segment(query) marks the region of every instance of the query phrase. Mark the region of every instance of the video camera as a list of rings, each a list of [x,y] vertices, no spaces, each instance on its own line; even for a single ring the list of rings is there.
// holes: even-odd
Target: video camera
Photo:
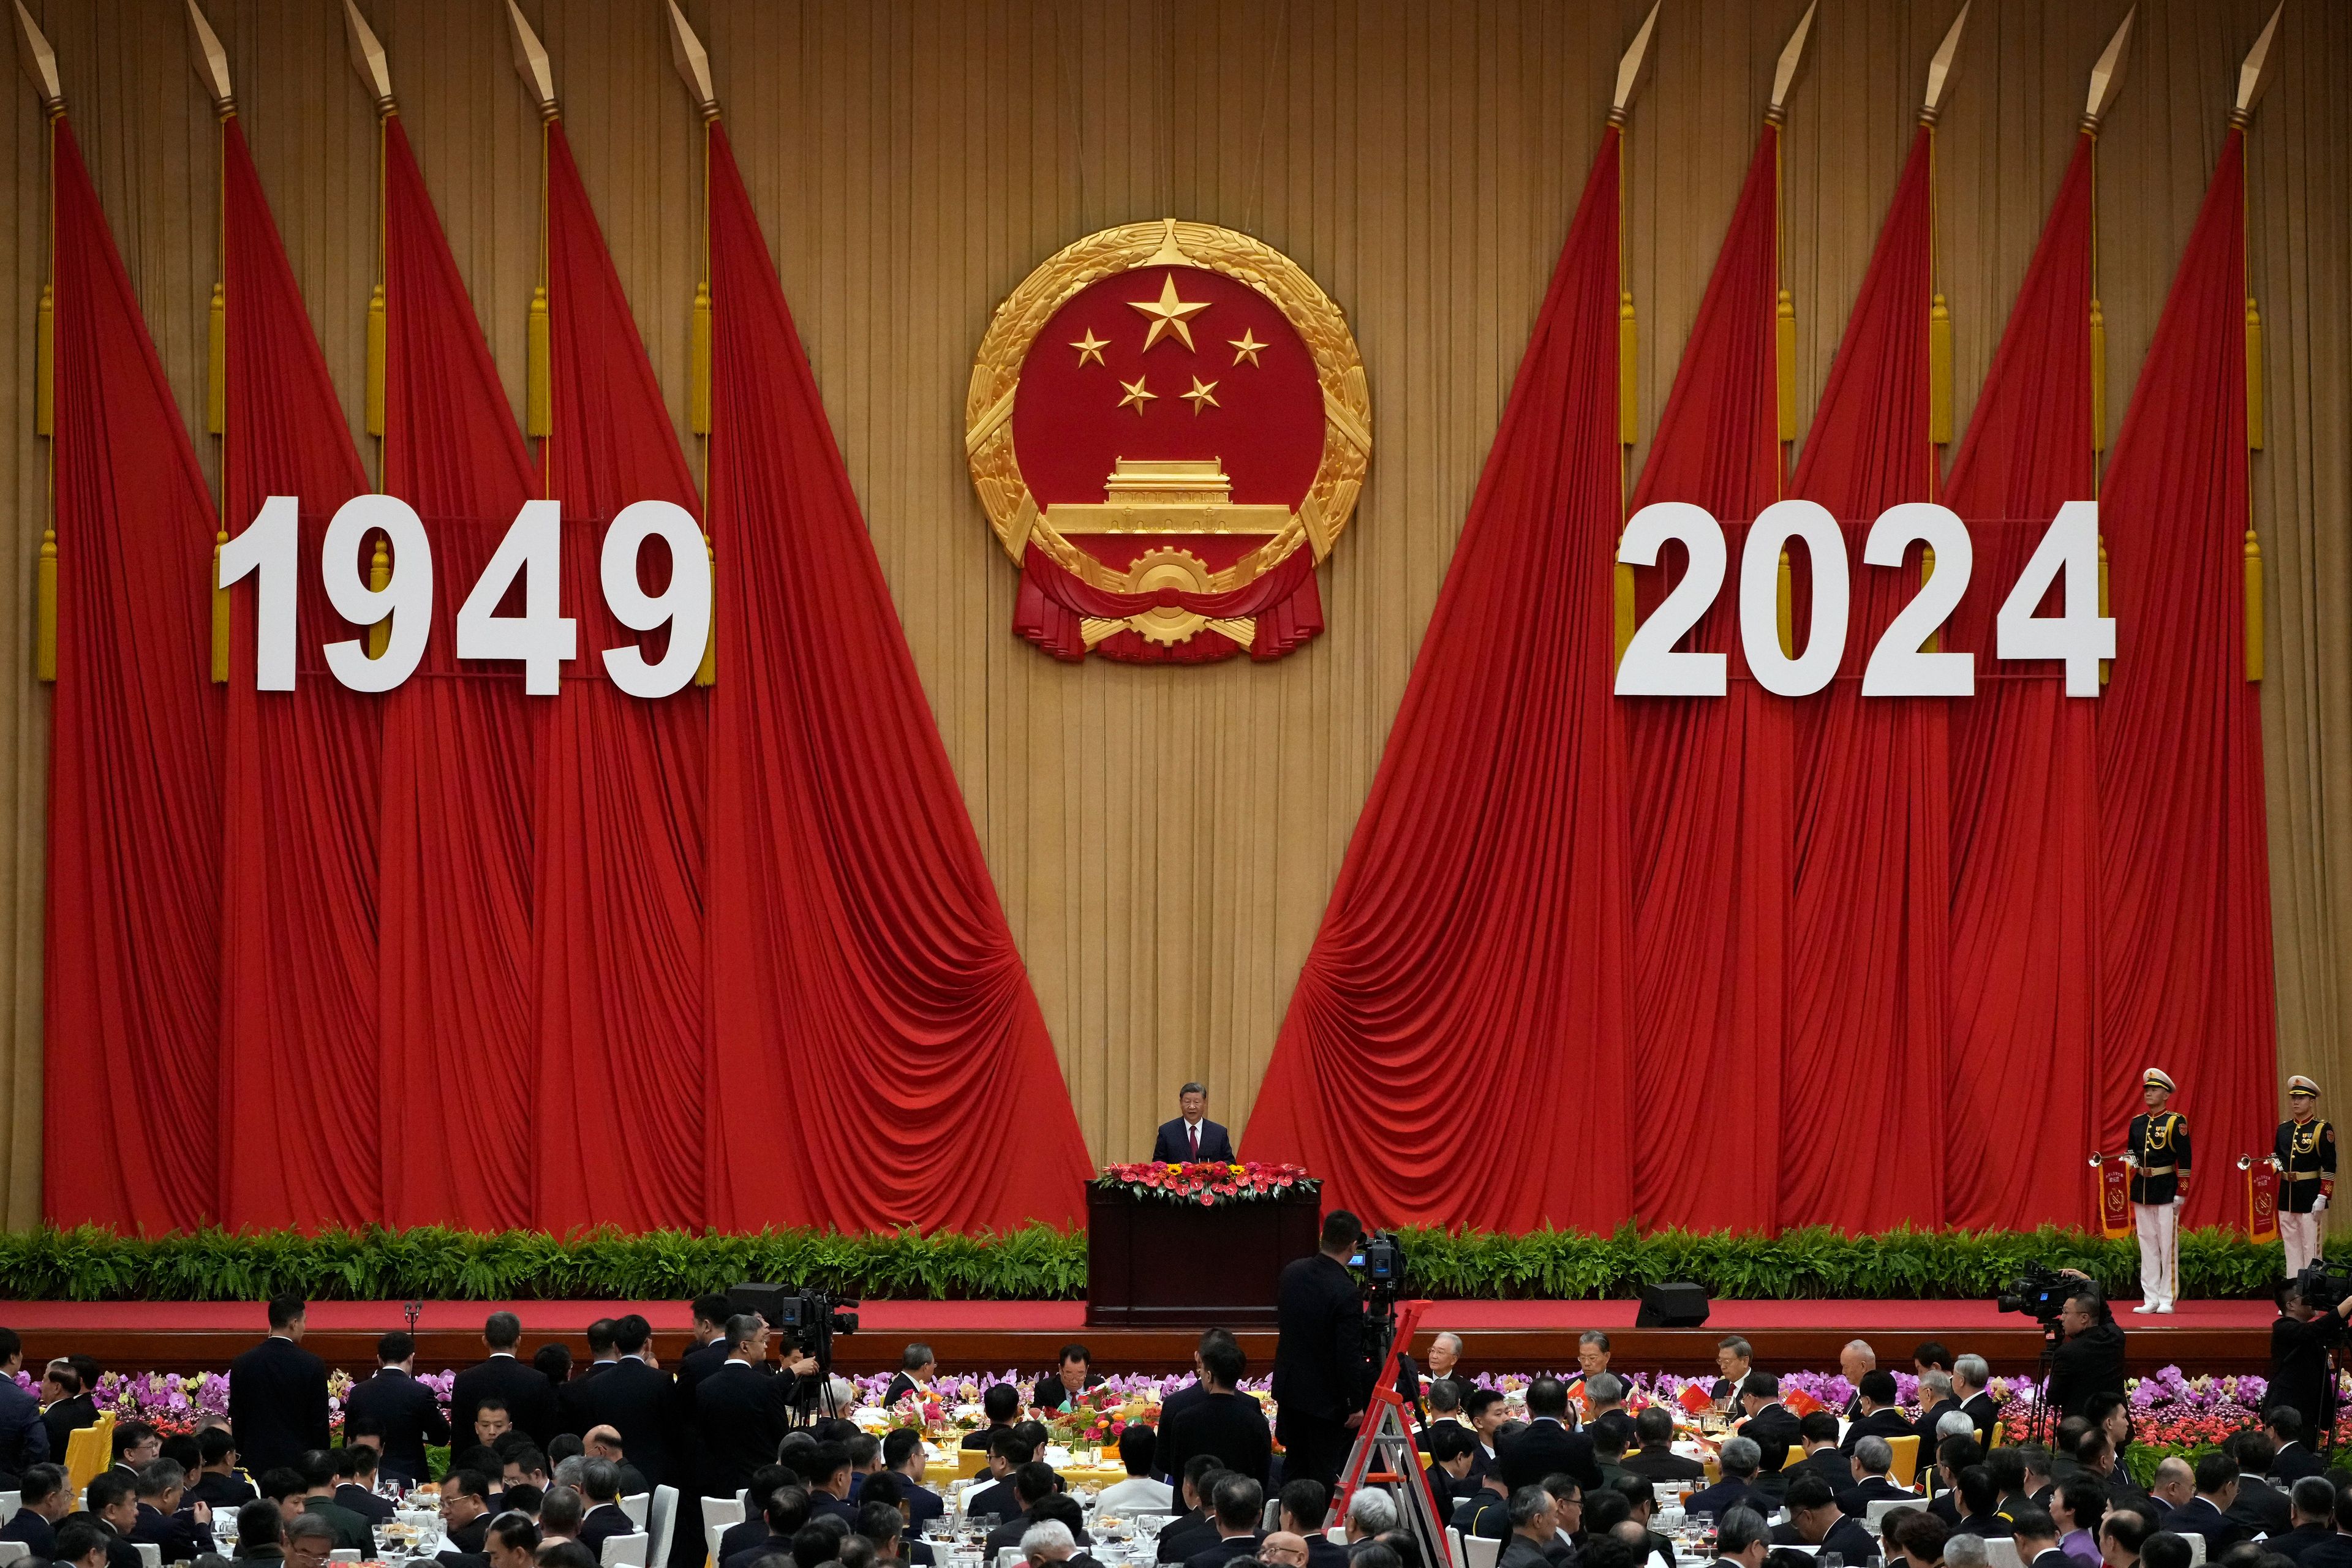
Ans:
[[[2037,1264],[2027,1264],[2008,1290],[1995,1297],[1998,1310],[2031,1315],[2046,1327],[2058,1320],[2070,1299],[2088,1289],[2095,1289],[2081,1279],[2064,1276]]]
[[[729,1298],[732,1310],[759,1314],[772,1328],[790,1331],[795,1345],[828,1373],[832,1366],[832,1339],[856,1333],[860,1321],[856,1310],[863,1302],[820,1289],[795,1289],[776,1284],[745,1283],[730,1289]]]
[[[2307,1264],[2294,1278],[2294,1286],[2302,1300],[2317,1310],[2325,1310],[2352,1295],[2352,1277],[2335,1270],[2340,1266],[2333,1265],[2323,1256]]]
[[[1362,1272],[1364,1285],[1376,1289],[1386,1287],[1392,1292],[1402,1288],[1404,1277],[1404,1260],[1401,1246],[1393,1234],[1381,1232],[1364,1236],[1349,1260],[1349,1267]]]

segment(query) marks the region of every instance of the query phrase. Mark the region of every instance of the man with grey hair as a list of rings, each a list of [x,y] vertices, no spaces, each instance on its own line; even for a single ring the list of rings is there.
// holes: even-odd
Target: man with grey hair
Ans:
[[[1597,1330],[1587,1330],[1580,1333],[1577,1355],[1580,1368],[1579,1375],[1568,1381],[1571,1391],[1592,1377],[1610,1370],[1613,1350],[1612,1342],[1606,1333]]]
[[[1455,1377],[1465,1347],[1465,1342],[1460,1334],[1451,1331],[1442,1331],[1433,1340],[1425,1363],[1427,1375],[1433,1381]]]
[[[583,1467],[580,1483],[587,1509],[577,1537],[580,1543],[601,1557],[604,1542],[613,1536],[636,1533],[636,1526],[621,1505],[621,1468],[609,1458],[589,1458]]]
[[[1390,1492],[1366,1486],[1351,1494],[1345,1520],[1345,1531],[1349,1542],[1371,1540],[1397,1526],[1399,1517],[1395,1501]]]
[[[1841,1373],[1853,1390],[1843,1414],[1843,1419],[1849,1423],[1858,1420],[1864,1413],[1861,1405],[1860,1383],[1864,1374],[1876,1369],[1877,1363],[1874,1350],[1865,1340],[1853,1339],[1842,1347],[1839,1355]]]
[[[1937,1447],[1941,1436],[1940,1422],[1944,1415],[1958,1412],[1958,1407],[1950,1373],[1937,1369],[1929,1369],[1919,1375],[1917,1398],[1922,1413],[1914,1426],[1919,1439],[1920,1469],[1924,1474],[1934,1462]],[[1969,1431],[1974,1432],[1971,1421]]]
[[[1729,1414],[1736,1410],[1739,1384],[1753,1368],[1752,1346],[1743,1338],[1734,1335],[1718,1340],[1717,1361],[1720,1375],[1709,1391],[1719,1411]]]
[[[1999,1418],[1999,1405],[1988,1390],[1990,1375],[1988,1363],[1981,1355],[1968,1353],[1958,1356],[1954,1362],[1951,1377],[1955,1397],[1959,1400],[1962,1411],[1969,1416],[1974,1429],[1980,1434],[1979,1442],[1988,1447],[1991,1447],[1993,1428]]]
[[[1047,1519],[1031,1525],[1021,1538],[1020,1550],[1030,1568],[1042,1568],[1043,1564],[1066,1562],[1076,1552],[1075,1538],[1066,1524],[1058,1520]]]
[[[1950,1535],[1946,1542],[1943,1561],[1947,1568],[1986,1568],[1988,1558],[1985,1539],[1975,1534],[1963,1532]]]
[[[585,1511],[585,1501],[574,1487],[559,1484],[547,1491],[542,1499],[539,1520],[542,1543],[577,1540]]]
[[[304,1512],[289,1522],[285,1532],[285,1561],[290,1568],[321,1568],[335,1549],[336,1529],[330,1521],[317,1513]]]
[[[177,1512],[187,1479],[184,1468],[175,1460],[158,1458],[139,1468],[135,1477],[137,1519],[127,1537],[131,1542],[155,1544],[164,1563],[181,1563],[215,1550],[210,1530],[210,1509],[199,1501],[187,1515]]]
[[[1709,1514],[1721,1522],[1732,1510],[1744,1507],[1770,1512],[1777,1507],[1759,1495],[1756,1485],[1762,1450],[1754,1438],[1736,1435],[1724,1441],[1718,1456],[1721,1480],[1692,1494],[1685,1500],[1685,1515]]]
[[[1545,1549],[1553,1542],[1556,1531],[1556,1516],[1552,1494],[1540,1483],[1520,1487],[1512,1492],[1508,1500],[1511,1532],[1499,1555],[1497,1568],[1550,1568]]]
[[[1938,1419],[1937,1430],[1937,1441],[1956,1436],[1964,1436],[1977,1441],[1978,1432],[1973,1421],[1962,1411],[1952,1411],[1945,1414]]]
[[[1181,1117],[1164,1123],[1159,1128],[1151,1158],[1153,1163],[1232,1163],[1235,1157],[1226,1127],[1205,1119],[1207,1091],[1203,1083],[1188,1081],[1180,1091]]]
[[[1745,1568],[1761,1568],[1769,1552],[1769,1531],[1764,1514],[1752,1507],[1736,1506],[1717,1519],[1717,1563],[1736,1562]]]
[[[1914,1498],[1916,1494],[1906,1485],[1889,1473],[1895,1462],[1893,1447],[1886,1437],[1873,1436],[1863,1438],[1853,1450],[1855,1468],[1862,1479],[1853,1486],[1840,1492],[1837,1500],[1842,1510],[1852,1516],[1867,1517],[1870,1502]]]
[[[1602,1371],[1590,1375],[1583,1380],[1583,1390],[1589,1411],[1588,1420],[1595,1421],[1609,1414],[1626,1415],[1630,1422],[1632,1416],[1625,1409],[1625,1390],[1623,1380],[1612,1372]]]

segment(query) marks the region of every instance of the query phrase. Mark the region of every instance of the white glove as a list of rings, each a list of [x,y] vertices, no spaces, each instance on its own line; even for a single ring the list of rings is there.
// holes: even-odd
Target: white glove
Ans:
[[[2178,1196],[2173,1200],[2170,1206],[2177,1209],[2182,1207],[2185,1203],[2185,1197]]]
[[[2327,1210],[2329,1202],[2328,1196],[2324,1194],[2315,1199],[2313,1213],[2323,1213]]]

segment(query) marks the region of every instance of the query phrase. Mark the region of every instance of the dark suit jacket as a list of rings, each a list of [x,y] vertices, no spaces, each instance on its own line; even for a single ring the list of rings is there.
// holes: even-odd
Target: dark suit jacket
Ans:
[[[2241,1476],[2237,1498],[2226,1517],[2246,1527],[2249,1533],[2258,1531],[2270,1537],[2286,1534],[2293,1525],[2293,1511],[2287,1493],[2253,1476]]]
[[[1244,1536],[1235,1536],[1218,1539],[1186,1559],[1183,1568],[1222,1568],[1234,1557],[1255,1558],[1260,1538],[1254,1532]]]
[[[2013,1526],[2010,1521],[2001,1517],[1997,1512],[1990,1515],[1970,1515],[1959,1518],[1955,1533],[1969,1533],[1984,1539],[2008,1538],[2013,1534]]]
[[[721,1568],[747,1568],[760,1558],[772,1552],[789,1560],[791,1556],[791,1538],[769,1535],[720,1559]]]
[[[1054,1411],[1062,1409],[1070,1402],[1071,1396],[1060,1380],[1057,1369],[1039,1376],[1029,1397],[1030,1407]],[[1104,1374],[1089,1371],[1080,1393],[1097,1388],[1104,1382]]]
[[[375,1524],[390,1522],[395,1517],[396,1510],[392,1500],[379,1496],[364,1487],[353,1482],[346,1482],[338,1486],[334,1497],[337,1503]]]
[[[2271,1469],[2271,1475],[2277,1481],[2290,1485],[2294,1480],[2324,1473],[2324,1467],[2315,1454],[2300,1441],[2284,1445],[2280,1448]]]
[[[1961,1410],[1975,1423],[1986,1444],[1990,1445],[1994,1427],[2000,1417],[2000,1406],[1988,1391],[1980,1391],[1961,1404]]]
[[[2198,1496],[2162,1517],[2160,1528],[2182,1534],[2198,1534],[2206,1537],[2208,1560],[2217,1559],[2230,1546],[2252,1532],[2231,1520],[2208,1499]]]
[[[1335,1422],[1363,1407],[1377,1371],[1363,1343],[1361,1304],[1355,1280],[1343,1264],[1319,1252],[1284,1266],[1278,1279],[1278,1337],[1270,1390],[1282,1414]]]
[[[2052,1373],[2045,1395],[2045,1408],[2055,1408],[2062,1417],[2083,1414],[2092,1394],[2104,1392],[2125,1393],[2125,1335],[2121,1328],[2111,1322],[2096,1323],[2058,1346],[2051,1358]],[[2275,1381],[2269,1386],[2275,1393]]]
[[[1204,1118],[1200,1127],[1200,1147],[1197,1155],[1191,1152],[1191,1143],[1184,1120],[1181,1117],[1160,1125],[1150,1161],[1155,1163],[1233,1163],[1235,1157],[1226,1127]]]
[[[131,1541],[104,1521],[93,1515],[89,1519],[105,1534],[108,1552],[108,1568],[142,1568],[143,1559]]]
[[[70,1432],[96,1425],[97,1415],[94,1399],[89,1394],[84,1393],[55,1403],[43,1413],[42,1420],[48,1435],[50,1460],[60,1466],[64,1465]]]
[[[479,1553],[485,1552],[488,1528],[495,1514],[486,1510],[467,1524],[446,1531],[446,1548],[442,1555],[446,1556],[449,1552]]]
[[[1883,1477],[1873,1476],[1839,1493],[1837,1500],[1841,1510],[1854,1517],[1866,1517],[1869,1503],[1876,1500],[1904,1499],[1918,1502],[1917,1495],[1888,1482]]]
[[[1937,1428],[1943,1415],[1960,1411],[1958,1401],[1947,1399],[1923,1415],[1910,1428],[1920,1439],[1918,1450],[1918,1469],[1923,1476],[1934,1469],[1937,1444]]]
[[[1674,1453],[1669,1443],[1654,1447],[1646,1446],[1627,1454],[1622,1463],[1628,1473],[1654,1481],[1687,1481],[1704,1479],[1705,1466],[1698,1460],[1685,1458]]]
[[[913,1379],[905,1372],[901,1371],[894,1376],[887,1389],[883,1403],[886,1408],[894,1406],[908,1394],[916,1391],[918,1387]]]
[[[1760,1454],[1758,1487],[1777,1499],[1785,1489],[1786,1481],[1781,1470],[1791,1447],[1801,1445],[1801,1427],[1798,1418],[1783,1405],[1776,1403],[1765,1406],[1745,1421],[1738,1431],[1759,1444]]]
[[[1858,1565],[1865,1560],[1881,1554],[1881,1543],[1863,1524],[1852,1518],[1840,1518],[1819,1544],[1820,1552],[1838,1552],[1846,1563]],[[1807,1544],[1795,1523],[1791,1521],[1772,1528],[1769,1543],[1776,1546],[1800,1546]]]
[[[788,1425],[789,1381],[765,1375],[741,1363],[731,1363],[701,1380],[695,1388],[698,1496],[729,1497],[749,1486],[753,1472],[775,1460],[777,1447]]]
[[[1809,1455],[1790,1473],[1791,1477],[1809,1472],[1819,1476],[1830,1484],[1834,1493],[1853,1488],[1856,1479],[1852,1464],[1847,1456],[1832,1447],[1819,1449]]]
[[[770,1539],[769,1527],[763,1518],[755,1517],[729,1527],[722,1532],[717,1555],[722,1563]],[[789,1556],[788,1543],[784,1553]]]
[[[23,1542],[28,1547],[29,1556],[36,1561],[47,1562],[55,1557],[55,1530],[48,1521],[28,1509],[20,1508],[0,1529],[0,1541]]]
[[[608,1371],[589,1381],[566,1384],[559,1396],[579,1390],[570,1407],[588,1422],[583,1431],[599,1425],[610,1425],[619,1433],[628,1462],[641,1471],[648,1485],[677,1484],[671,1455],[677,1445],[674,1426],[676,1394],[672,1376],[635,1358],[625,1357]]]
[[[983,1561],[993,1562],[997,1552],[1006,1546],[1018,1546],[1022,1538],[1037,1520],[1031,1513],[1023,1513],[1004,1521],[988,1534],[984,1542]],[[1081,1550],[1093,1544],[1091,1537],[1082,1529],[1073,1532],[1075,1543]]]
[[[0,1470],[17,1476],[32,1465],[50,1460],[62,1465],[64,1457],[61,1449],[53,1454],[49,1447],[49,1433],[36,1398],[11,1379],[0,1379]]]
[[[601,1560],[604,1542],[611,1537],[637,1533],[637,1527],[624,1510],[614,1503],[602,1503],[589,1510],[583,1517],[577,1539]]]
[[[509,1354],[495,1354],[459,1373],[453,1383],[448,1421],[462,1443],[471,1444],[477,1409],[485,1399],[495,1397],[505,1403],[515,1426],[530,1436],[542,1452],[561,1428],[557,1419],[552,1384],[537,1368]]]
[[[1544,1548],[1515,1530],[1505,1541],[1497,1560],[1497,1568],[1547,1568],[1551,1561]]]
[[[1257,1397],[1244,1393],[1212,1393],[1183,1409],[1173,1422],[1162,1419],[1158,1440],[1166,1456],[1160,1461],[1172,1473],[1181,1474],[1186,1462],[1195,1454],[1215,1455],[1228,1468],[1266,1486],[1271,1464],[1271,1432]]]
[[[304,1452],[330,1447],[327,1372],[322,1360],[289,1340],[273,1336],[234,1359],[229,1373],[228,1416],[241,1461],[251,1473],[295,1464]]]
[[[1587,1489],[1598,1489],[1603,1482],[1590,1438],[1581,1432],[1570,1431],[1556,1419],[1540,1418],[1497,1446],[1496,1465],[1508,1490],[1538,1483],[1554,1473],[1566,1473]]]
[[[201,1502],[216,1510],[225,1509],[232,1510],[257,1498],[257,1489],[240,1474],[204,1474],[194,1478],[183,1496],[184,1506]]]
[[[176,1513],[168,1515],[144,1502],[138,1503],[138,1517],[129,1535],[133,1543],[151,1543],[159,1547],[163,1563],[190,1562],[199,1554],[215,1549],[210,1531],[197,1524],[191,1514]]]
[[[2337,1532],[2305,1549],[2304,1554],[2300,1560],[2302,1568],[2352,1568],[2352,1536]]]
[[[2301,1565],[2307,1552],[2335,1533],[2331,1523],[2301,1526],[2269,1538],[2262,1544],[2265,1552],[2276,1552]]]
[[[1157,1542],[1156,1562],[1181,1563],[1194,1552],[1211,1544],[1218,1538],[1213,1520],[1194,1513],[1178,1518],[1161,1531]],[[967,1517],[971,1517],[971,1511],[968,1507]]]
[[[1307,1568],[1344,1568],[1349,1559],[1347,1548],[1330,1541],[1322,1531],[1318,1530],[1307,1535],[1308,1557]]]
[[[944,1500],[927,1487],[901,1475],[900,1479],[901,1494],[907,1507],[911,1530],[918,1532],[932,1519],[943,1516],[945,1510]]]
[[[345,1401],[346,1417],[367,1417],[380,1423],[383,1435],[383,1473],[409,1485],[426,1477],[426,1445],[450,1443],[452,1435],[449,1421],[442,1413],[433,1391],[405,1372],[388,1367],[352,1387]]]
[[[968,1500],[965,1512],[968,1520],[993,1514],[1001,1522],[1021,1516],[1024,1511],[1010,1478],[975,1489]]]
[[[1685,1501],[1685,1518],[1706,1513],[1719,1521],[1734,1507],[1753,1507],[1768,1516],[1776,1510],[1769,1500],[1762,1500],[1754,1489],[1746,1482],[1734,1479],[1727,1479],[1689,1495]]]

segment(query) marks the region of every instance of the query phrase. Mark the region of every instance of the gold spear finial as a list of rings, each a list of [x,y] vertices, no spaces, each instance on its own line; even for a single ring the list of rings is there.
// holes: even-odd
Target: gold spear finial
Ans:
[[[16,0],[15,11],[18,27],[18,58],[21,67],[38,95],[44,112],[53,116],[64,112],[64,100],[55,52],[21,0]]]
[[[344,21],[351,62],[371,94],[377,113],[382,117],[396,112],[385,51],[353,0],[343,0]]]
[[[1653,6],[1621,59],[1617,73],[1610,122],[1621,126],[1625,123],[1633,100],[1646,81],[1653,63],[1650,47],[1662,0]]]
[[[236,112],[226,52],[195,0],[186,0],[196,74],[214,101],[216,114],[224,120]]]
[[[688,90],[698,112],[705,121],[716,120],[719,111],[713,86],[708,53],[688,22],[677,0],[666,0],[671,26],[671,53],[674,66]]]
[[[542,121],[553,121],[560,113],[553,85],[551,58],[514,0],[506,0],[515,68],[530,95]]]
[[[2242,126],[2247,123],[2275,73],[2277,59],[2275,42],[2284,2],[2280,1],[2242,66],[2236,100],[2231,117],[2231,124]]]
[[[1817,7],[1816,0],[1801,16],[1779,58],[1766,118],[1775,125],[1784,123],[1787,100],[1796,81]]]
[[[2136,5],[2126,14],[2093,68],[2082,128],[2095,134],[2116,97],[2124,79],[2128,44],[2136,16]]]
[[[1930,61],[1927,80],[1927,87],[1920,118],[1924,123],[1933,124],[1939,116],[1944,97],[1949,89],[1956,74],[1957,52],[1970,6],[1964,3]]]

